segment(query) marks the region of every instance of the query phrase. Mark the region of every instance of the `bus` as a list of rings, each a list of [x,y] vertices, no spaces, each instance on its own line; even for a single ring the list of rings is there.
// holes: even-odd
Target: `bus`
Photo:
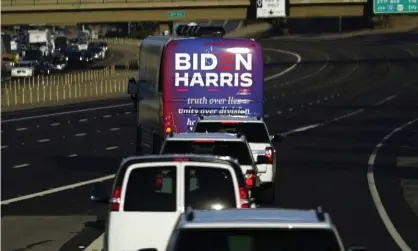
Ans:
[[[192,132],[194,124],[199,116],[223,115],[228,116],[264,116],[264,78],[263,53],[261,45],[253,39],[212,37],[182,37],[152,36],[143,40],[140,50],[139,77],[136,81],[128,81],[135,86],[128,86],[128,93],[135,92],[134,100],[137,116],[137,127],[136,148],[137,154],[158,153],[165,136],[171,133]]]

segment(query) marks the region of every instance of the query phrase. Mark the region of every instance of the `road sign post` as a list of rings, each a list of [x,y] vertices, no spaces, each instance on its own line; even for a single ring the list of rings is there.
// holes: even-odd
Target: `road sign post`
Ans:
[[[373,9],[375,14],[407,14],[418,13],[418,0],[373,0]]]
[[[185,16],[185,12],[183,11],[171,11],[169,12],[168,13],[168,18],[184,18]]]

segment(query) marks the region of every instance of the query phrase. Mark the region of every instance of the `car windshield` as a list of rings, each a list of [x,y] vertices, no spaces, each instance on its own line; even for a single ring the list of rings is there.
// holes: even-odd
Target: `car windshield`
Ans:
[[[290,251],[294,250],[299,251],[341,251],[335,235],[331,230],[325,229],[291,229],[287,228],[281,229],[267,229],[263,228],[243,229],[235,228],[213,229],[190,229],[181,229],[174,251],[192,250],[207,251],[278,251],[283,250]]]
[[[241,134],[246,136],[248,142],[253,143],[263,143],[270,142],[269,135],[266,127],[264,123],[252,123],[244,122],[246,123],[223,122],[199,122],[195,128],[195,132],[206,132],[213,133],[213,132],[226,133]]]
[[[237,141],[232,142],[218,141],[182,141],[173,140],[165,142],[162,152],[164,154],[201,154],[223,156],[229,156],[238,160],[239,164],[244,165],[253,165],[253,161],[252,156],[247,146],[244,142]]]

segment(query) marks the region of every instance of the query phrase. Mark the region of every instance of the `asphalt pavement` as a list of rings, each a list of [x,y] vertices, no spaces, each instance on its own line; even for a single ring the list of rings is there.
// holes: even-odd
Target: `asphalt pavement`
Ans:
[[[417,179],[418,169],[401,169],[395,164],[399,154],[417,156],[417,144],[409,144],[406,151],[404,141],[418,130],[418,122],[404,125],[418,117],[418,80],[416,73],[418,66],[418,47],[408,43],[372,43],[359,39],[328,41],[300,41],[265,39],[261,41],[271,62],[265,69],[265,117],[271,132],[285,133],[288,137],[277,146],[278,173],[276,183],[276,206],[291,208],[313,208],[320,205],[331,214],[346,245],[361,245],[373,250],[398,251],[404,242],[412,250],[418,250],[418,218],[405,198],[405,188],[402,184],[401,179]],[[101,177],[104,184],[110,185],[111,177],[105,177],[114,173],[122,157],[134,154],[135,120],[128,98],[13,113],[2,113],[2,247],[4,251],[25,250],[82,250],[103,232],[106,206],[93,204],[89,200],[91,184]]]

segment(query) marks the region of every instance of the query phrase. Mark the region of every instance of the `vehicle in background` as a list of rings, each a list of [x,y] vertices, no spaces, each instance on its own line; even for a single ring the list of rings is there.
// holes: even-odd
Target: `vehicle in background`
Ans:
[[[80,51],[84,51],[88,50],[88,48],[89,42],[88,42],[84,40],[78,40],[77,44],[79,52]]]
[[[98,45],[102,48],[103,48],[106,53],[108,50],[108,46],[106,42],[98,42]]]
[[[2,64],[2,68],[6,69],[12,67],[14,63],[18,63],[19,59],[19,54],[12,51],[11,44],[11,36],[7,34],[2,32],[1,35],[1,52]],[[2,63],[5,62],[5,64]]]
[[[28,49],[30,50],[22,51],[22,61],[29,62],[31,62],[35,64],[41,60],[44,55],[43,55],[42,51],[35,49]]]
[[[67,51],[65,55],[68,59],[68,67],[70,68],[77,69],[86,67],[89,62],[90,64],[90,58],[86,57],[85,53],[80,51]]]
[[[218,211],[189,210],[181,215],[177,224],[174,229],[170,238],[169,243],[165,251],[194,250],[211,250],[234,251],[239,250],[256,251],[279,250],[317,251],[321,250],[344,251],[365,251],[365,248],[355,247],[346,249],[343,244],[336,226],[332,222],[329,214],[323,212],[321,208],[314,210],[284,209],[273,209],[262,208],[242,210],[230,209]],[[147,251],[163,250],[156,246],[149,245]],[[145,251],[145,249],[141,249],[138,251]]]
[[[162,142],[165,136],[171,133],[191,132],[198,115],[264,116],[264,104],[263,53],[260,44],[250,39],[224,38],[215,37],[211,38],[152,36],[143,40],[140,51],[139,78],[134,84],[137,88],[127,88],[136,91],[133,95],[139,97],[133,101],[137,103],[137,133],[136,146],[138,155],[148,153],[153,147],[153,142]]]
[[[284,137],[278,134],[274,135],[270,135],[267,127],[262,118],[258,117],[218,116],[200,116],[193,131],[202,133],[206,132],[211,133],[227,133],[240,134],[245,136],[251,149],[254,160],[259,156],[266,156],[269,164],[257,165],[260,176],[260,180],[264,191],[263,196],[266,196],[265,200],[274,201],[275,195],[275,188],[274,184],[276,172],[276,151],[273,142],[280,142]]]
[[[67,57],[64,55],[54,55],[50,60],[50,64],[53,70],[53,71],[58,72],[62,71],[66,69],[68,65],[68,57]]]
[[[35,65],[35,75],[50,75],[54,70],[53,66],[51,64],[48,60],[44,59],[40,61]]]
[[[267,157],[262,155],[258,156],[256,162],[251,153],[250,147],[244,135],[217,133],[182,133],[168,135],[161,148],[160,154],[203,154],[221,156],[228,156],[237,160],[240,166],[242,174],[245,176],[246,184],[250,190],[252,195],[255,197],[257,204],[270,204],[274,203],[274,198],[265,196],[260,188],[260,173],[257,166],[268,163]]]
[[[96,44],[92,43],[90,43],[87,51],[93,54],[94,59],[99,60],[103,59],[105,58],[105,54],[106,52],[101,47]]]
[[[14,65],[11,70],[11,77],[14,78],[29,77],[33,77],[35,74],[35,69],[36,63],[35,63],[31,61],[20,61],[20,62]]]
[[[67,37],[61,36],[55,38],[55,52],[60,52],[60,53],[64,51],[67,47],[69,45],[69,41]]]
[[[41,51],[44,56],[46,56],[53,53],[55,49],[55,46],[53,38],[50,31],[48,29],[44,29],[42,30],[28,30],[29,40],[28,39],[29,43],[31,49],[36,49]]]
[[[91,199],[96,202],[111,203],[104,238],[104,251],[134,250],[151,246],[155,246],[163,250],[180,215],[188,207],[217,210],[228,208],[240,208],[246,205],[248,197],[243,177],[240,173],[238,163],[230,158],[200,155],[153,155],[138,157],[130,157],[123,160],[115,177],[111,198],[104,187],[95,187]]]

